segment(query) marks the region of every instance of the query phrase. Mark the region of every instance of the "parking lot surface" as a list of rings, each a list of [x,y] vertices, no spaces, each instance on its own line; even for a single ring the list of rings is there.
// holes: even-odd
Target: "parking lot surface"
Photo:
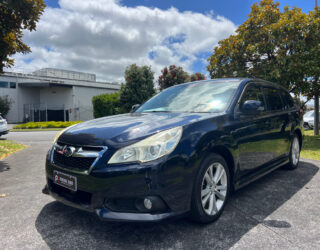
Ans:
[[[140,249],[287,249],[319,249],[320,243],[320,162],[302,159],[297,170],[291,171],[280,169],[249,185],[233,194],[221,218],[213,224],[203,225],[196,224],[186,219],[182,219],[157,223],[115,223],[100,221],[95,215],[66,206],[55,201],[50,197],[42,194],[41,190],[45,184],[44,166],[46,153],[52,143],[56,131],[48,132],[12,132],[2,138],[7,138],[29,146],[25,149],[0,161],[0,194],[6,194],[0,201],[0,249]]]

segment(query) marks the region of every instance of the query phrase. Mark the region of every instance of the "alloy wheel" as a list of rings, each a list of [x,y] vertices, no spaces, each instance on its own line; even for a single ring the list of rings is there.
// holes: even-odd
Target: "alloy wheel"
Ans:
[[[209,215],[214,215],[220,211],[224,204],[227,193],[227,189],[228,185],[226,172],[222,164],[217,162],[210,165],[206,171],[203,178],[202,182],[201,195],[201,200],[202,206],[205,212]]]
[[[299,160],[300,154],[300,147],[299,142],[297,137],[295,137],[293,141],[292,146],[291,152],[292,160],[293,165],[297,165]]]

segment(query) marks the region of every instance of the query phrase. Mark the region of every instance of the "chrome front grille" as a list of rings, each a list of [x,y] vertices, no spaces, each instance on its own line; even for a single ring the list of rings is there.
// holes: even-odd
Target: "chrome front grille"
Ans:
[[[102,156],[106,151],[107,147],[80,146],[68,145],[59,143],[55,143],[53,147],[51,158],[51,162],[55,165],[59,167],[68,169],[76,171],[86,172],[86,173],[90,172],[96,163]]]

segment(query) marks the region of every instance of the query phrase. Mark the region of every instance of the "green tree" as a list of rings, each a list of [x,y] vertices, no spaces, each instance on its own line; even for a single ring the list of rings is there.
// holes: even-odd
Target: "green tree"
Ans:
[[[320,50],[319,42],[320,40],[319,9],[317,8],[308,14],[302,12],[301,9],[295,7],[291,8],[286,6],[283,11],[280,11],[278,3],[271,0],[263,0],[251,6],[251,12],[247,20],[236,29],[236,34],[231,36],[226,39],[219,41],[218,46],[214,48],[213,54],[208,58],[209,64],[207,68],[210,74],[211,78],[224,77],[254,77],[272,81],[282,85],[297,95],[302,94],[310,97],[319,94]]]
[[[315,109],[315,119],[314,134],[317,135],[319,134],[319,107],[320,85],[320,8],[316,6],[313,12],[309,12],[308,19],[308,34],[306,35],[307,43],[307,51],[305,55],[306,59],[305,71],[305,78],[304,76],[305,83],[302,93],[308,97],[309,100],[312,97],[314,97],[315,103],[314,107]]]
[[[141,104],[143,103],[155,94],[154,83],[154,72],[151,71],[151,67],[147,66],[142,66],[140,67],[135,64],[132,64],[126,68],[125,73],[125,84],[121,84],[120,95],[120,104],[122,112],[129,112],[134,104]]]
[[[120,113],[120,104],[119,102],[120,94],[121,93],[117,92],[116,93],[104,94],[99,95],[92,98],[94,117],[97,118],[106,116],[115,115]]]
[[[236,34],[219,42],[219,46],[215,48],[212,56],[208,59],[210,63],[207,68],[210,74],[211,78],[222,77],[256,77],[276,82],[289,89],[295,86],[302,84],[304,73],[304,62],[300,59],[305,49],[305,38],[307,14],[302,13],[301,9],[295,7],[290,10],[287,6],[282,13],[279,8],[279,3],[275,3],[271,0],[263,0],[258,4],[254,4],[251,8],[251,12],[248,19],[237,29]]]
[[[205,80],[206,78],[204,74],[198,72],[194,74],[193,73],[190,77],[190,81],[192,82],[193,81]]]
[[[178,67],[174,65],[170,65],[169,68],[167,67],[160,71],[163,73],[159,76],[158,81],[160,88],[160,90],[179,84],[187,82],[190,80],[190,77],[187,72],[184,71],[182,67]]]
[[[0,73],[2,73],[4,67],[11,67],[14,63],[14,59],[9,58],[16,53],[27,53],[31,51],[29,47],[22,41],[23,34],[23,30],[27,30],[32,31],[36,29],[36,24],[38,21],[46,6],[43,0],[2,0],[0,3],[0,69]]]
[[[14,101],[7,96],[9,95],[5,95],[5,96],[0,97],[0,114],[5,117],[8,113],[10,109],[11,105],[13,102]]]

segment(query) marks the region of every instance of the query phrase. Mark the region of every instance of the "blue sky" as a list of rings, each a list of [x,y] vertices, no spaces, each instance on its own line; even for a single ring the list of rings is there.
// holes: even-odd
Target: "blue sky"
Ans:
[[[130,7],[143,6],[152,7],[156,7],[162,9],[167,9],[171,7],[175,7],[181,11],[191,11],[203,13],[207,13],[212,9],[216,15],[221,15],[226,17],[231,20],[238,25],[242,23],[246,20],[247,16],[250,12],[250,6],[258,1],[253,0],[122,0],[120,4]],[[281,0],[280,3],[282,8],[286,5],[292,6],[296,6],[300,8],[305,12],[314,9],[315,0]],[[59,7],[58,0],[45,0],[45,3],[49,6],[57,8]]]
[[[206,73],[207,59],[219,40],[227,37],[234,32],[238,25],[244,22],[250,12],[250,6],[257,1],[250,0],[134,0],[45,0],[47,7],[38,24],[36,32],[26,33],[24,38],[31,47],[32,53],[25,55],[17,55],[15,68],[32,71],[44,67],[55,67],[96,73],[98,79],[118,82],[123,80],[123,73],[126,66],[134,63],[151,65],[157,76],[163,67],[175,64],[182,67],[190,72],[197,72]],[[313,9],[315,0],[281,0],[281,8],[286,5],[299,7],[306,12]]]

